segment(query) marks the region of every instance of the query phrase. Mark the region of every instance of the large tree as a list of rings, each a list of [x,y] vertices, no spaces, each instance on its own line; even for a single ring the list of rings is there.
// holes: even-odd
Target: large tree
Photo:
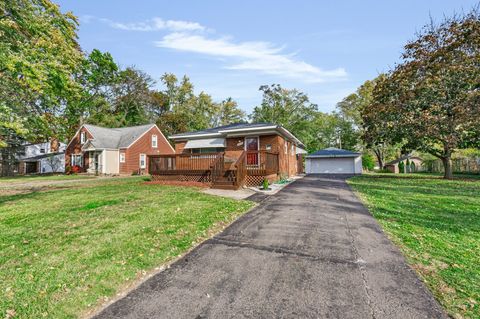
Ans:
[[[11,119],[16,120],[18,125],[25,128],[21,135],[33,141],[49,138],[64,139],[66,132],[65,112],[67,101],[73,96],[77,95],[80,89],[75,77],[83,57],[77,42],[77,19],[70,13],[63,14],[57,5],[48,0],[18,0],[14,1],[0,1],[0,91],[2,95],[2,108],[7,108],[17,116]]]
[[[431,23],[418,34],[416,39],[408,43],[403,54],[403,61],[389,75],[378,92],[376,107],[377,118],[381,119],[389,137],[406,142],[406,147],[427,152],[442,160],[446,178],[452,178],[451,155],[458,148],[479,145],[480,141],[480,53],[480,19],[479,12],[475,10],[467,14],[446,19],[438,24]]]
[[[251,122],[269,122],[281,125],[290,131],[302,141],[314,138],[315,133],[312,130],[312,123],[318,113],[317,105],[311,102],[306,94],[295,89],[287,89],[283,88],[278,84],[269,85],[262,85],[259,90],[263,92],[263,96],[261,104],[255,108],[250,116]]]

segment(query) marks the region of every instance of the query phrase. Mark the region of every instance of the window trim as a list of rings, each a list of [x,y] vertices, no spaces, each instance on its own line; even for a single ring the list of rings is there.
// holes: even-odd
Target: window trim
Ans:
[[[154,134],[154,135],[151,136],[151,144],[152,148],[158,148],[158,136]],[[155,141],[155,146],[154,144]]]
[[[139,165],[140,169],[146,169],[146,154],[142,153],[140,154],[139,155]],[[142,163],[142,157],[144,158],[143,161],[143,166]]]
[[[86,140],[86,135],[85,131],[82,131],[80,134],[80,142],[81,144],[85,144]]]
[[[121,163],[125,163],[125,158],[126,160],[125,155],[125,154],[124,152],[120,152],[119,155],[119,162]]]

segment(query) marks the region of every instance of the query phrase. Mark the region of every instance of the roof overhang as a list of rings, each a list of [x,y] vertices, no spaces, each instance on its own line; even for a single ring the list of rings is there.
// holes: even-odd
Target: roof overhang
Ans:
[[[293,140],[295,144],[299,146],[304,147],[303,143],[299,140],[291,133],[280,125],[269,125],[258,127],[248,128],[232,129],[220,130],[214,133],[190,134],[183,134],[173,135],[169,137],[171,139],[175,141],[180,141],[185,140],[189,141],[191,140],[204,138],[225,137],[234,137],[254,135],[279,134],[288,139]]]
[[[298,147],[296,149],[296,154],[308,154],[308,152],[302,148]]]
[[[224,148],[226,144],[225,138],[209,138],[207,139],[196,139],[188,140],[184,148],[184,149],[205,148]]]
[[[309,155],[304,158],[355,158],[361,156],[361,154],[359,153],[355,154],[351,154],[333,155]]]

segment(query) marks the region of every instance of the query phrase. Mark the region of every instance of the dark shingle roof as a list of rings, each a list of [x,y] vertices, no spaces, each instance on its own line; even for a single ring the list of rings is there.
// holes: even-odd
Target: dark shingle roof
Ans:
[[[308,155],[307,157],[356,157],[362,154],[359,153],[346,150],[331,147],[325,149],[319,150],[313,153]]]
[[[386,165],[391,165],[396,164],[407,159],[414,159],[423,160],[420,157],[414,156],[410,154],[408,155],[404,155],[396,159],[385,164]]]
[[[108,148],[112,149],[125,148],[147,131],[154,126],[154,124],[150,124],[138,126],[119,128],[107,128],[88,124],[84,124],[85,128],[93,135],[93,140],[90,141],[92,145],[96,148]]]
[[[220,131],[233,129],[254,128],[259,128],[271,126],[277,126],[276,124],[268,123],[236,123],[232,124],[226,125],[207,129],[182,133],[175,134],[170,137],[174,138],[178,136],[186,137],[190,135],[196,135],[214,133],[219,133]]]

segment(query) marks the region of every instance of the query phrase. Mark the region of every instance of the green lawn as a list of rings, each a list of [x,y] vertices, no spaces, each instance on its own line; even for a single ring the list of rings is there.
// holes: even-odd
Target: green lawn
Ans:
[[[19,182],[19,183],[35,181],[60,181],[65,180],[88,179],[92,179],[96,176],[86,175],[69,175],[59,174],[57,175],[28,175],[22,176],[22,175],[10,177],[0,177],[0,185],[7,183],[12,183]]]
[[[454,318],[480,318],[480,180],[444,180],[438,177],[424,174],[401,175],[385,174],[372,174],[352,178],[348,182],[359,195],[390,237],[402,250],[408,261],[419,274],[439,301]]]
[[[252,202],[234,200],[208,195],[191,188],[144,184],[142,178],[127,178],[83,183],[63,189],[51,189],[41,192],[0,196],[0,317],[29,318],[72,318],[86,313],[140,278],[147,272],[178,256],[252,207]]]

